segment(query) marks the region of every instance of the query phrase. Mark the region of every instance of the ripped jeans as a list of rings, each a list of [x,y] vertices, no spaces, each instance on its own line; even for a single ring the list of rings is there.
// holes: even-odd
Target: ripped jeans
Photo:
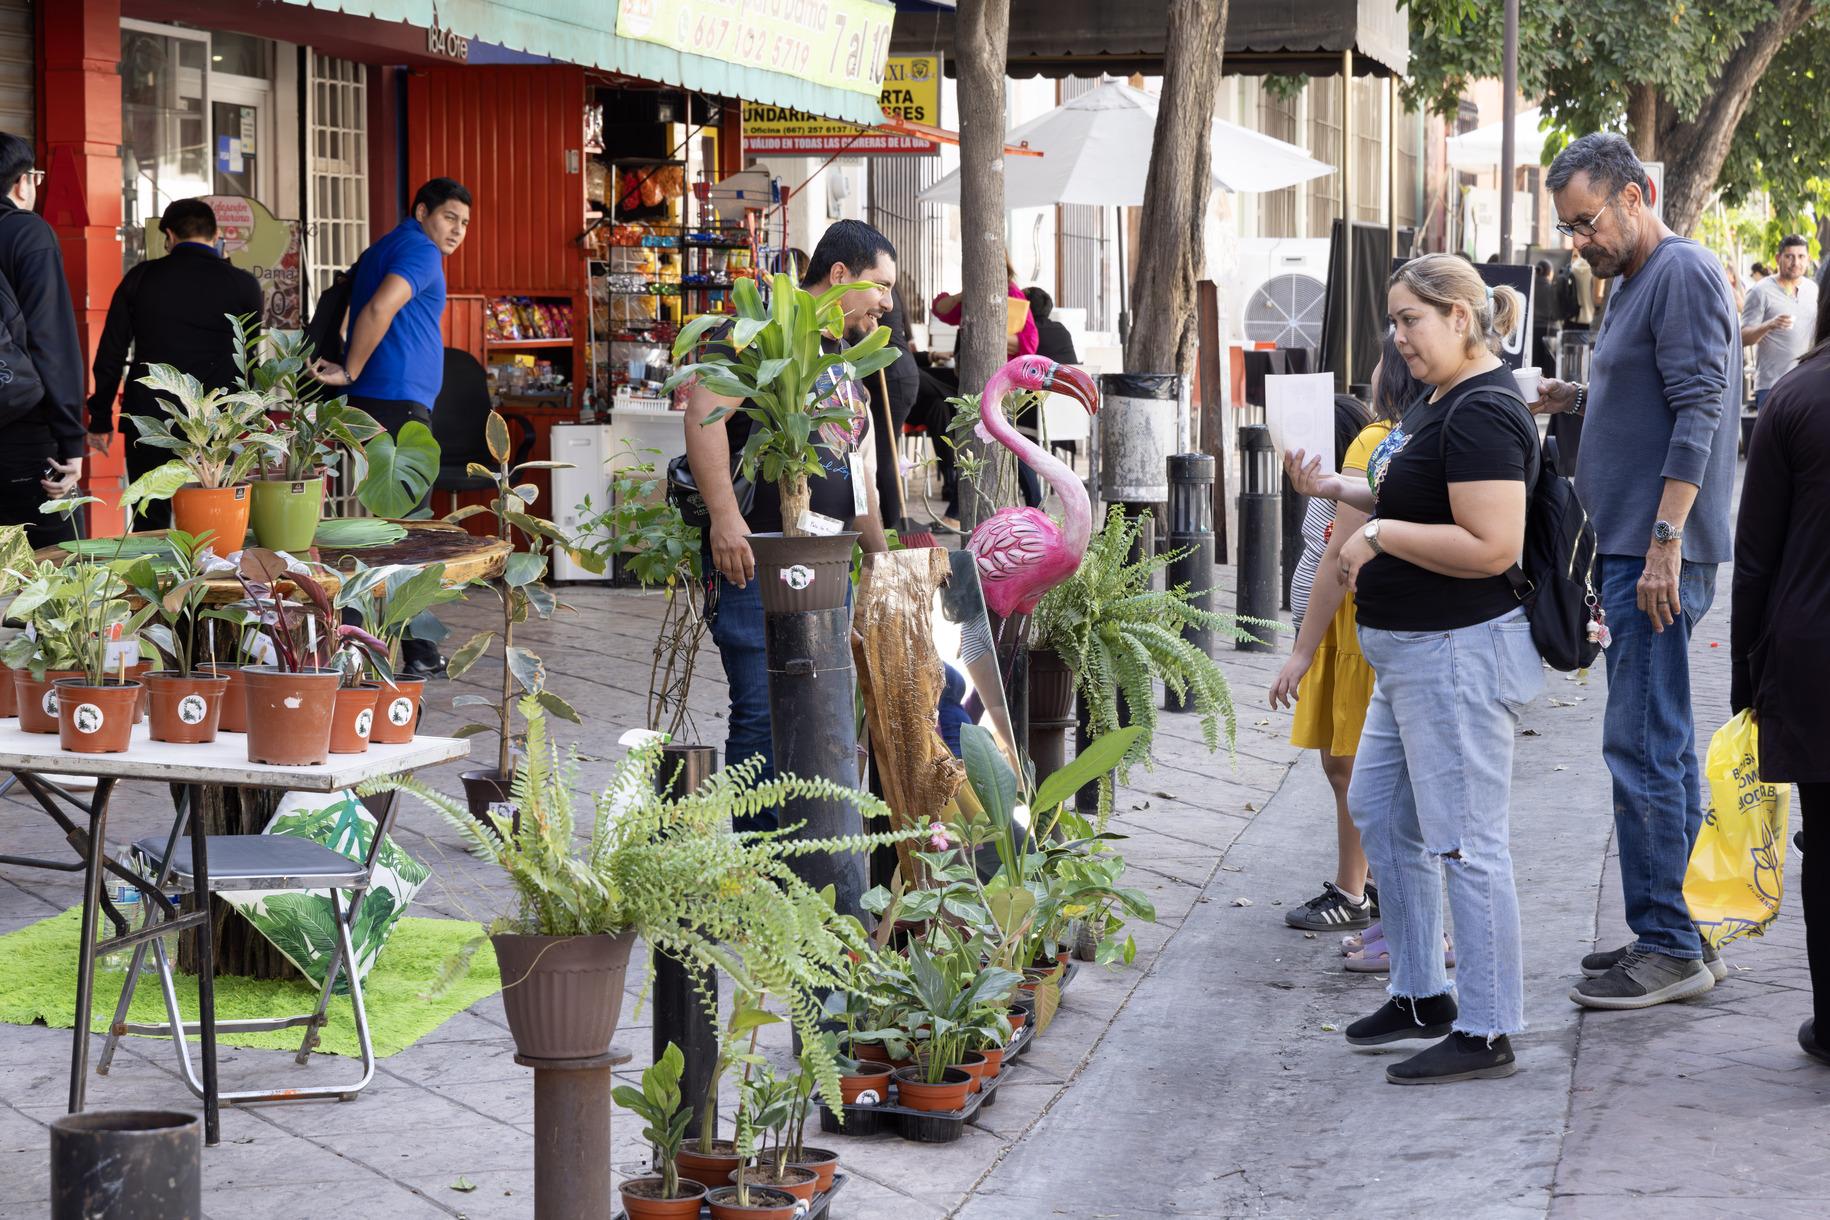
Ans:
[[[1517,711],[1543,691],[1545,676],[1522,609],[1485,623],[1450,631],[1408,632],[1359,627],[1361,650],[1376,673],[1376,684],[1356,758],[1347,802],[1378,882],[1383,931],[1391,956],[1390,995],[1420,999],[1451,991],[1443,953],[1443,870],[1456,937],[1458,1017],[1454,1029],[1482,1038],[1524,1029],[1520,918],[1508,842],[1508,806]]]

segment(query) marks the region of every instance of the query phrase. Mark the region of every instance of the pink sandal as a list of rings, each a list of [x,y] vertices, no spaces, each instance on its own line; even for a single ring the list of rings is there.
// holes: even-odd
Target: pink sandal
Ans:
[[[1380,935],[1358,951],[1347,953],[1344,968],[1349,972],[1358,973],[1385,974],[1390,972],[1390,955],[1385,939]],[[1456,961],[1451,938],[1445,932],[1445,968],[1455,968]]]

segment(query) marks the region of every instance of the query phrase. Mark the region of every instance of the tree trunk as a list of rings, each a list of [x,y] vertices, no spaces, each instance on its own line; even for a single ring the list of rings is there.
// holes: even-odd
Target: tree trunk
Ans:
[[[800,525],[801,519],[810,507],[810,488],[805,474],[799,474],[791,478],[784,478],[778,481],[778,487],[783,525],[782,531],[783,537],[804,537],[808,534]]]
[[[1227,0],[1171,0],[1168,13],[1164,76],[1142,212],[1136,274],[1132,289],[1132,322],[1124,363],[1129,372],[1194,372],[1198,336],[1196,286],[1205,271],[1204,223],[1211,190],[1211,133],[1221,72],[1228,7]]]
[[[1643,161],[1658,160],[1657,150],[1659,95],[1656,86],[1636,83],[1628,85],[1628,99],[1627,108],[1629,140],[1637,156]]]
[[[1753,91],[1779,47],[1805,24],[1813,9],[1813,0],[1775,0],[1773,17],[1749,30],[1739,47],[1724,65],[1712,92],[1691,121],[1682,120],[1673,106],[1661,96],[1657,99],[1656,133],[1643,143],[1636,132],[1633,143],[1644,160],[1650,148],[1665,164],[1664,222],[1679,235],[1688,236],[1708,204],[1732,140]],[[1630,107],[1630,117],[1637,126],[1645,107]],[[1630,96],[1638,102],[1638,85]]]
[[[290,979],[303,977],[290,961],[220,896],[210,896],[215,974],[263,979]],[[202,787],[202,822],[207,835],[260,834],[275,813],[282,793],[276,790],[209,785]],[[178,970],[187,974],[197,973],[191,934],[179,936]],[[187,912],[196,909],[197,895],[186,895],[181,908]],[[182,799],[183,786],[171,785],[174,802]]]
[[[1004,190],[1005,94],[1009,0],[961,0],[957,10],[955,43],[960,121],[963,306],[956,356],[961,394],[977,393],[1006,361],[1007,287]],[[1006,456],[1001,446],[985,444],[974,436],[959,436],[962,455],[984,461],[976,477],[960,474],[960,520],[966,532],[998,509],[996,490]]]

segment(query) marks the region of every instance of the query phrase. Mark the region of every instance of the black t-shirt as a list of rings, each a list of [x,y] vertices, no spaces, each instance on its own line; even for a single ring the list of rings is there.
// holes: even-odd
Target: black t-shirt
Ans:
[[[1533,418],[1516,395],[1516,381],[1504,364],[1490,372],[1467,379],[1436,403],[1423,396],[1405,409],[1401,422],[1375,450],[1367,474],[1377,498],[1375,516],[1380,519],[1452,525],[1449,483],[1506,480],[1524,480],[1529,493],[1537,478],[1539,439]],[[1490,621],[1518,606],[1518,600],[1504,575],[1467,579],[1439,574],[1389,554],[1375,556],[1361,568],[1357,582],[1356,611],[1359,622],[1377,629],[1403,631],[1451,630]],[[1513,396],[1497,401],[1492,394],[1468,402],[1466,397],[1479,388],[1507,391]],[[1463,400],[1455,410],[1444,442],[1443,421],[1454,401]]]
[[[842,521],[849,530],[856,512],[848,455],[858,451],[870,437],[870,417],[867,398],[858,383],[849,380],[849,366],[841,364],[823,373],[820,384],[827,397],[838,396],[852,408],[853,424],[848,430],[832,423],[821,427],[819,447],[823,476],[809,479],[810,511]],[[751,533],[781,532],[783,528],[779,490],[775,483],[763,480],[759,468],[752,510],[744,517]],[[724,419],[733,460],[741,453],[754,425],[750,416],[735,410]],[[829,353],[843,350],[841,342],[823,337],[823,350]]]

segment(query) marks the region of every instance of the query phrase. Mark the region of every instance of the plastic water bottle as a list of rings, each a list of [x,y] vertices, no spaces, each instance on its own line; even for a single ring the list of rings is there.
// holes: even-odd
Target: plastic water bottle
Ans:
[[[126,921],[130,930],[137,929],[141,895],[136,887],[126,882],[112,881],[106,887],[106,895]],[[124,973],[132,962],[132,949],[126,949],[104,953],[97,958],[97,970],[108,973]],[[116,933],[115,926],[103,910],[98,921],[98,940],[111,939]]]

